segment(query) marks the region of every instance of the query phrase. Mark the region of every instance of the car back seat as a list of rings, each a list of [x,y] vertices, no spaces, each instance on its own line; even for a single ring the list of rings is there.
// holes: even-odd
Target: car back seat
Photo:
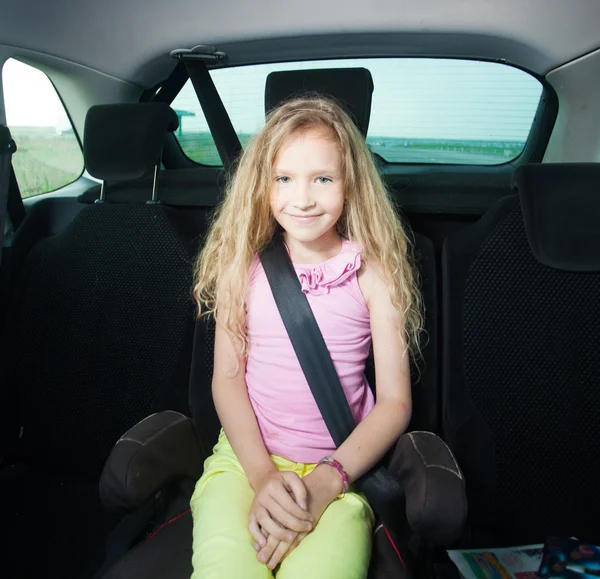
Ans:
[[[192,521],[187,502],[179,499],[170,507],[167,518],[146,541],[141,542],[103,575],[101,579],[148,578],[169,576],[173,579],[188,577],[192,571],[191,561]],[[437,319],[437,292],[436,269],[433,243],[423,235],[414,234],[415,259],[422,281],[426,334],[420,363],[413,368],[413,415],[410,428],[440,432],[438,412]],[[367,132],[373,87],[370,73],[365,69],[327,69],[278,72],[270,74],[266,81],[265,106],[266,112],[292,96],[312,91],[336,97],[352,115],[364,136]],[[213,368],[214,322],[200,320],[196,325],[196,330],[190,382],[190,405],[196,425],[205,441],[216,443],[220,426],[212,401],[211,386]],[[371,578],[398,576],[398,560],[381,527],[375,538],[375,556]],[[371,364],[366,373],[374,385],[374,369]]]
[[[447,238],[443,251],[443,433],[465,473],[470,514],[471,545],[475,547],[543,542],[548,534],[557,533],[599,539],[600,496],[600,348],[600,165],[527,165],[516,171],[514,184],[519,194],[498,201],[477,224]]]
[[[21,577],[53,569],[64,577],[81,576],[102,564],[105,538],[117,521],[102,510],[98,495],[98,477],[114,443],[122,433],[150,413],[167,408],[188,412],[187,394],[194,325],[194,307],[191,295],[193,261],[206,224],[207,209],[183,207],[170,207],[165,203],[147,203],[153,194],[151,181],[140,199],[139,179],[153,174],[166,134],[177,127],[177,116],[164,104],[94,106],[87,117],[85,137],[85,164],[92,175],[109,182],[119,181],[119,203],[112,199],[110,182],[103,202],[83,205],[62,231],[35,241],[32,230],[44,231],[50,202],[33,208],[14,241],[33,247],[24,254],[12,298],[3,366],[10,378],[10,413],[17,419],[10,453],[15,464],[0,471],[0,519],[10,532],[2,544],[2,564],[14,565]],[[128,199],[126,183],[132,183]]]

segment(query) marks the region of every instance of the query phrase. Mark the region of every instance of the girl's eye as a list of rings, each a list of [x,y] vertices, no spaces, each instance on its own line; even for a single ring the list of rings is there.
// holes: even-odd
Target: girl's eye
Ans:
[[[332,179],[325,177],[318,177],[317,180],[319,183],[324,184],[332,181],[330,180]]]
[[[276,180],[277,182],[284,183],[289,183],[290,179],[289,177],[283,176],[281,177],[277,177]]]

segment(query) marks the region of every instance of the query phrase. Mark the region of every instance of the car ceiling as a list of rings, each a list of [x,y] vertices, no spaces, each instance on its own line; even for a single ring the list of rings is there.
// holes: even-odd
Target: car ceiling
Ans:
[[[227,52],[230,64],[347,56],[390,56],[403,55],[473,57],[503,59],[542,75],[563,64],[600,48],[600,3],[596,0],[418,0],[373,0],[369,2],[352,0],[305,0],[298,2],[267,0],[222,0],[215,2],[200,0],[105,0],[96,2],[76,0],[0,0],[0,44],[50,55],[80,64],[114,77],[147,87],[162,79],[174,65],[168,53],[175,48],[188,48],[198,44],[209,44]]]

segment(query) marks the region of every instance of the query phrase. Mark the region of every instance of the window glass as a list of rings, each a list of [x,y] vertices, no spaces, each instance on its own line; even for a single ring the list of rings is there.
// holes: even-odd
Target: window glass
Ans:
[[[542,85],[538,80],[523,71],[498,63],[462,60],[410,58],[400,59],[385,58],[318,61],[259,65],[213,70],[211,74],[243,145],[264,123],[264,91],[266,78],[270,71],[341,67],[365,67],[371,71],[374,83],[371,116],[367,140],[371,150],[392,163],[422,163],[496,165],[511,161],[521,153],[527,140],[542,93]],[[193,88],[189,81],[173,103],[183,121],[177,136],[184,152],[196,162],[208,165],[220,165],[220,160]]]
[[[3,66],[2,75],[4,100],[7,123],[18,149],[13,158],[13,165],[21,193],[24,198],[53,191],[71,183],[80,177],[84,168],[82,151],[64,107],[54,87],[46,75],[38,69],[10,58]]]

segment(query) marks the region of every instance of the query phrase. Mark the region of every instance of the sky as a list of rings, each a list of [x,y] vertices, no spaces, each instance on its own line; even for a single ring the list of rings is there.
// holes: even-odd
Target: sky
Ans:
[[[264,123],[264,90],[266,77],[272,70],[365,66],[372,72],[374,87],[369,135],[374,136],[417,138],[507,140],[524,141],[528,135],[542,90],[540,82],[523,71],[497,63],[453,60],[408,59],[361,59],[248,66],[213,71],[212,76],[238,133],[255,133]],[[49,80],[41,71],[14,60],[5,62],[2,72],[8,126],[46,126],[64,129],[68,121],[62,105]],[[173,108],[195,113],[182,119],[183,131],[209,130],[192,87],[189,81],[173,103]]]

